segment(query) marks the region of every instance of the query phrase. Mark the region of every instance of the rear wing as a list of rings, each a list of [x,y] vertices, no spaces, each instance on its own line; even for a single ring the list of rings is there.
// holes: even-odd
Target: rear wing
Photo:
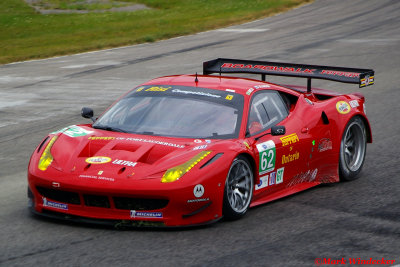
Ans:
[[[347,83],[359,84],[360,88],[374,84],[374,70],[370,69],[349,68],[343,67],[298,64],[262,61],[243,60],[220,58],[214,60],[203,62],[203,74],[222,73],[242,73],[261,74],[262,80],[265,81],[266,75],[272,75],[296,77],[307,78],[307,92],[311,92],[311,79],[321,79]]]

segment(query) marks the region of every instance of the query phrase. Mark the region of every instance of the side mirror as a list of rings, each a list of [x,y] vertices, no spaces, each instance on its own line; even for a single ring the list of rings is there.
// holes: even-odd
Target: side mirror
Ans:
[[[91,119],[94,123],[95,121],[94,117],[93,119],[94,114],[93,109],[88,107],[83,107],[81,111],[81,113],[82,117]]]
[[[274,136],[284,135],[286,133],[286,129],[285,126],[273,126],[271,129],[271,134]]]

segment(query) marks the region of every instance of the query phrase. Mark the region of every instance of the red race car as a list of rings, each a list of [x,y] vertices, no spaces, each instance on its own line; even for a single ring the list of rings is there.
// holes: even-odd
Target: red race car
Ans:
[[[366,144],[372,142],[371,130],[365,112],[364,96],[359,93],[345,95],[310,87],[312,78],[359,84],[362,88],[374,84],[374,70],[229,59],[217,59],[203,63],[203,75],[180,75],[157,78],[143,84],[127,93],[117,101],[96,120],[93,116],[93,109],[82,108],[82,117],[93,119],[93,124],[73,125],[49,134],[39,145],[33,153],[28,168],[28,194],[31,209],[34,213],[46,216],[79,221],[110,223],[116,226],[183,226],[204,224],[214,222],[224,217],[231,220],[241,218],[250,207],[262,204],[321,184],[352,180],[356,178],[363,166],[366,152]],[[266,75],[277,75],[308,78],[307,87],[279,85],[265,82]],[[263,81],[234,77],[221,77],[221,73],[246,73],[261,74]],[[216,77],[210,73],[219,73]]]

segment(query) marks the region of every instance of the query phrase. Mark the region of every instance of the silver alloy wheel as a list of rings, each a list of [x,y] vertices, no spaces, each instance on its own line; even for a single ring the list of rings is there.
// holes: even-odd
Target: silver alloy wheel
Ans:
[[[363,162],[365,153],[366,146],[364,130],[360,124],[354,121],[347,127],[345,135],[343,142],[344,142],[344,161],[348,169],[352,171],[357,171],[361,166]]]
[[[231,209],[237,213],[242,213],[246,211],[248,207],[252,197],[253,175],[250,167],[247,162],[241,159],[239,159],[234,161],[229,171],[228,177],[226,181],[227,196]]]

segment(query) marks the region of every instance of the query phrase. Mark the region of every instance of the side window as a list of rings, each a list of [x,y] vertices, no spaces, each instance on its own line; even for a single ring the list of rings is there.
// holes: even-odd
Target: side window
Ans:
[[[278,123],[288,116],[288,111],[286,106],[278,92],[274,91],[264,91],[256,94],[253,97],[251,104],[247,127],[250,134],[252,135],[270,128]]]

